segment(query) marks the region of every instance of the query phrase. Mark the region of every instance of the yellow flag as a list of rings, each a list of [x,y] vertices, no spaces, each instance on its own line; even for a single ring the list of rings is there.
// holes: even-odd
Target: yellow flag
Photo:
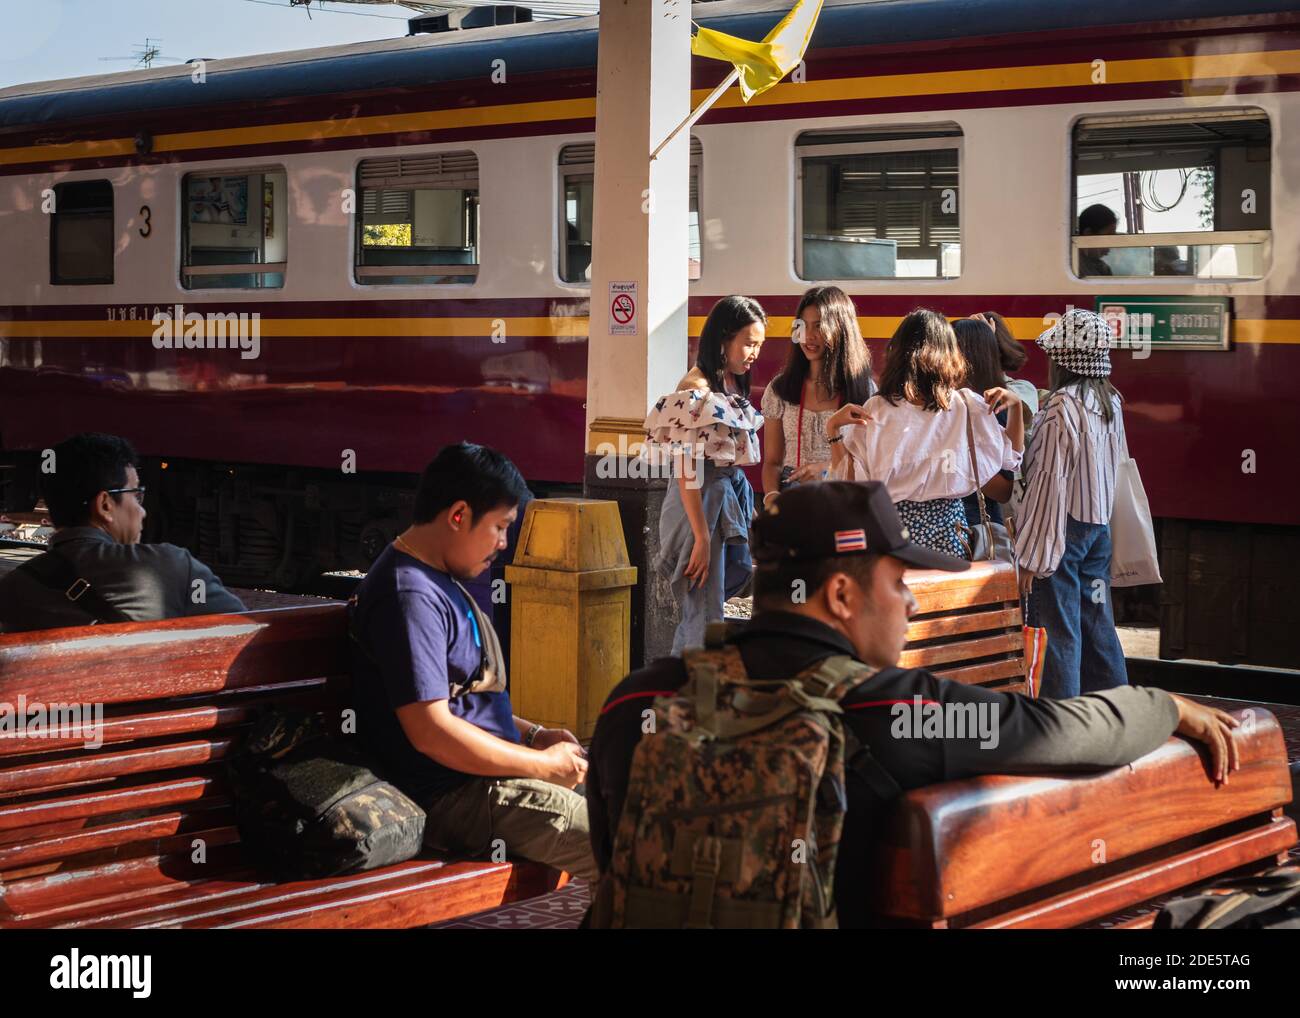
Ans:
[[[799,64],[807,47],[824,0],[798,0],[789,13],[761,42],[752,42],[706,28],[699,28],[692,40],[692,53],[698,56],[731,62],[740,72],[739,83],[744,103],[774,86]]]

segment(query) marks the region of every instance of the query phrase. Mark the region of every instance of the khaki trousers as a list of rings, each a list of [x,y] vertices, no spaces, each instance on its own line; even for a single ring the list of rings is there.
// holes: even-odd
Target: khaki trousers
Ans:
[[[480,777],[468,780],[464,785],[423,804],[427,815],[424,843],[437,854],[482,857],[503,861],[519,858],[545,864],[591,882],[598,876],[591,846],[586,800],[580,793],[537,779]]]

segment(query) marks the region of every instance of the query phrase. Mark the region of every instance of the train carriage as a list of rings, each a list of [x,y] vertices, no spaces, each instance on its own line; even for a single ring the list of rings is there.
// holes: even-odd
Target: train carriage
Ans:
[[[292,585],[325,568],[361,568],[398,528],[416,472],[440,444],[467,436],[502,448],[540,491],[573,490],[582,483],[597,23],[581,19],[440,34],[8,88],[0,101],[0,507],[30,509],[43,448],[78,429],[120,432],[152,459],[151,538],[187,544],[232,582]],[[1070,304],[1108,311],[1127,331],[1113,377],[1126,397],[1130,440],[1162,531],[1163,653],[1300,665],[1300,636],[1288,619],[1289,564],[1300,550],[1295,453],[1300,406],[1287,389],[1300,357],[1300,182],[1285,171],[1300,158],[1300,13],[1280,0],[1161,0],[1145,7],[1105,0],[1082,7],[1012,0],[962,0],[937,10],[922,0],[827,2],[802,69],[748,106],[729,93],[691,130],[690,331],[695,335],[716,298],[738,291],[758,297],[774,320],[755,378],[761,386],[780,367],[798,294],[813,282],[835,282],[852,295],[877,362],[898,318],[919,304],[956,316],[997,309],[1025,341]],[[789,5],[776,0],[731,0],[696,8],[699,23],[758,39]],[[1088,203],[1109,204],[1120,220],[1114,237],[1080,235],[1077,216]],[[696,62],[697,101],[722,77],[721,64]],[[1046,363],[1032,345],[1025,375],[1044,384]]]

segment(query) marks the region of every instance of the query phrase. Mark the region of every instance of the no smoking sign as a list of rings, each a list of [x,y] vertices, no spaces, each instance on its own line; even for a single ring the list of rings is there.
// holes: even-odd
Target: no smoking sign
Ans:
[[[638,332],[638,283],[634,281],[621,282],[611,281],[609,285],[609,334],[635,336]]]

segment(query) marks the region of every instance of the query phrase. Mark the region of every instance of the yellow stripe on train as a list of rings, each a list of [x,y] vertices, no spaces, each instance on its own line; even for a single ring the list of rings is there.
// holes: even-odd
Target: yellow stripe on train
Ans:
[[[504,336],[539,336],[575,341],[587,338],[587,318],[578,316],[534,317],[472,317],[262,318],[259,323],[261,337],[309,338],[483,338],[487,340],[503,333],[499,323],[504,323]],[[156,328],[149,319],[131,321],[77,320],[37,321],[0,321],[0,339],[52,339],[151,338]],[[1231,322],[1232,340],[1240,344],[1273,344],[1300,345],[1300,320],[1280,319],[1236,319]],[[890,338],[902,316],[858,318],[864,337],[880,341]],[[1023,342],[1032,342],[1048,325],[1040,318],[1008,318],[1008,325]],[[775,340],[788,340],[793,320],[791,316],[772,316],[768,323],[768,335]],[[705,321],[705,316],[691,316],[688,327],[691,338],[698,337]]]

